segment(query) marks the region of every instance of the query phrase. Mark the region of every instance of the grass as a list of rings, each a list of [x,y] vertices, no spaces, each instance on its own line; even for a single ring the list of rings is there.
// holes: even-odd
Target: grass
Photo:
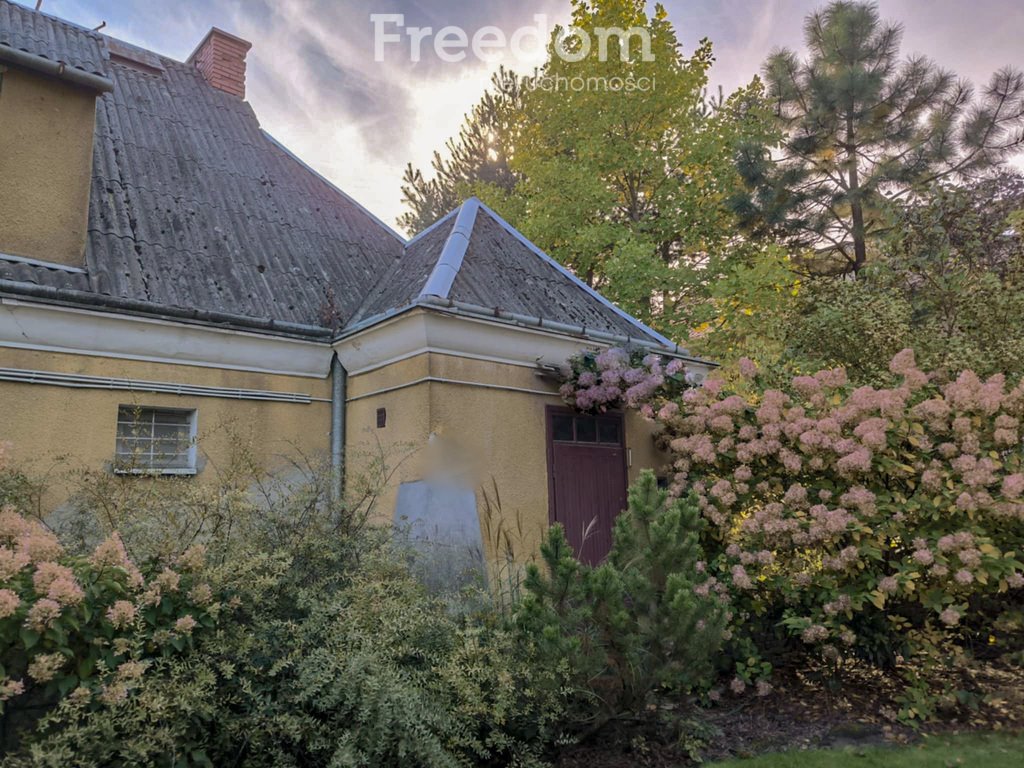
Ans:
[[[760,756],[755,758],[715,763],[708,768],[957,768],[1020,768],[1024,763],[1024,736],[993,735],[943,736],[927,738],[918,744],[902,747],[849,748],[838,750],[823,750],[788,752]]]

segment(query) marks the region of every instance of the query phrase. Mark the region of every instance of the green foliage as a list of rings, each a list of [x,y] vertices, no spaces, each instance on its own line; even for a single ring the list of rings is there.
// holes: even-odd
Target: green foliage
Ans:
[[[741,142],[762,143],[770,130],[757,81],[728,98],[709,102],[704,93],[712,58],[710,42],[703,40],[690,58],[681,55],[676,34],[660,5],[650,16],[642,0],[573,1],[573,25],[594,35],[595,28],[644,28],[650,35],[653,60],[643,60],[635,42],[612,37],[606,62],[593,53],[579,61],[566,61],[552,48],[547,62],[535,79],[541,86],[528,91],[524,100],[524,123],[512,165],[523,177],[517,192],[526,208],[512,219],[534,242],[636,316],[669,333],[681,334],[701,321],[690,314],[703,308],[705,293],[729,257],[733,220],[722,204],[738,182],[732,156]],[[601,82],[652,83],[648,88],[608,89]],[[572,80],[595,84],[581,90],[543,86]]]
[[[778,234],[796,247],[813,249],[806,266],[817,273],[858,272],[868,263],[869,246],[890,228],[886,204],[943,178],[975,175],[1002,162],[1024,142],[1024,74],[1008,68],[996,73],[980,99],[974,100],[969,86],[921,56],[898,61],[902,28],[882,22],[875,3],[840,0],[808,16],[805,22],[806,61],[788,49],[774,52],[763,67],[769,98],[785,135],[780,154],[755,146],[743,153],[739,166],[749,190],[730,201],[749,231]]]
[[[559,525],[553,526],[541,550],[546,569],[531,565],[525,585],[526,595],[516,618],[526,635],[535,641],[543,658],[566,660],[578,690],[577,703],[579,720],[592,724],[622,717],[643,718],[650,714],[649,706],[662,694],[685,695],[711,678],[712,660],[721,643],[727,616],[719,597],[706,591],[699,539],[702,522],[695,504],[669,499],[649,470],[629,489],[629,508],[617,518],[613,533],[613,546],[606,562],[594,568],[578,563]]]
[[[399,217],[397,224],[409,233],[418,233],[455,208],[466,198],[475,194],[490,202],[496,202],[515,187],[518,176],[509,165],[518,131],[519,114],[523,107],[523,85],[521,79],[513,72],[501,67],[492,77],[490,87],[466,117],[458,137],[446,142],[446,157],[435,151],[431,163],[433,174],[429,179],[410,164],[405,169],[402,188],[403,200],[409,210]]]
[[[152,563],[141,572],[127,556],[118,538],[107,539],[90,558],[66,555],[55,536],[36,521],[28,521],[9,508],[0,513],[0,711],[11,728],[0,734],[0,744],[9,744],[34,718],[70,695],[81,707],[121,703],[140,683],[155,662],[191,653],[198,638],[214,630],[223,607],[210,585],[202,564],[202,551],[188,550],[174,568]]]
[[[804,361],[804,367],[844,366],[855,383],[880,385],[888,381],[888,360],[901,349],[911,346],[926,369],[956,371],[971,369],[984,377],[999,372],[1016,376],[1024,371],[1024,246],[1010,218],[1024,207],[1024,180],[1018,175],[1004,174],[965,185],[935,185],[923,200],[895,212],[896,227],[882,244],[877,263],[869,264],[856,281],[819,281],[808,284],[789,320],[790,344],[794,355]]]

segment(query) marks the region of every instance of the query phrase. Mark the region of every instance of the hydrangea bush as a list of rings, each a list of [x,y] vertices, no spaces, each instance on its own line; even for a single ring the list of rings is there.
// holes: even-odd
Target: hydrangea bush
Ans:
[[[17,714],[20,710],[43,711],[67,695],[85,704],[94,699],[111,706],[125,700],[153,659],[190,650],[196,634],[214,626],[221,606],[202,576],[203,552],[199,547],[188,550],[173,567],[158,567],[147,578],[128,556],[117,534],[102,542],[89,557],[69,556],[54,534],[37,521],[24,518],[11,507],[0,509],[0,714]]]
[[[733,599],[736,635],[771,634],[777,625],[784,630],[783,642],[836,661],[851,650],[885,663],[986,623],[992,603],[1024,587],[1024,475],[1021,422],[1024,417],[1024,385],[999,375],[983,380],[968,370],[952,378],[920,371],[909,349],[892,360],[893,386],[851,388],[841,368],[796,377],[785,390],[759,387],[756,366],[748,360],[739,365],[745,380],[730,389],[716,378],[681,393],[654,386],[612,401],[636,407],[665,426],[662,440],[673,456],[672,490],[676,495],[695,492],[708,528],[709,571]],[[579,373],[566,383],[562,395],[590,404],[596,384]],[[601,353],[601,360],[624,359],[622,351]],[[647,371],[661,370],[661,361],[647,360]]]

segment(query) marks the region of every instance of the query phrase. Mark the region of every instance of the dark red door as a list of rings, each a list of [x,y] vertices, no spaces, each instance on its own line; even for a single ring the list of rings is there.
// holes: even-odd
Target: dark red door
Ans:
[[[567,537],[582,562],[596,564],[604,560],[611,548],[611,533],[614,520],[626,505],[627,472],[624,427],[622,414],[579,415],[566,408],[552,407],[547,408],[548,458],[549,470],[549,510],[551,523],[560,522],[565,529]]]

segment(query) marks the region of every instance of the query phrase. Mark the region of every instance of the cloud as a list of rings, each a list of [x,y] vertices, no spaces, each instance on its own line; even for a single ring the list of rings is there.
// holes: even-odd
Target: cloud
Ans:
[[[534,14],[547,13],[553,22],[565,21],[571,9],[569,0],[226,0],[179,0],[173,4],[139,0],[45,0],[44,10],[93,28],[105,19],[109,34],[183,60],[211,26],[220,26],[254,42],[249,56],[248,95],[263,125],[307,161],[389,222],[400,213],[400,176],[406,161],[427,168],[431,152],[458,130],[463,114],[478,100],[495,65],[487,65],[471,57],[458,65],[440,61],[426,40],[421,62],[410,61],[407,45],[389,47],[384,62],[374,61],[372,13],[403,13],[407,26],[462,26],[470,35],[482,26],[496,25],[508,34],[522,25],[532,25]],[[1019,36],[1024,28],[1024,4],[1010,0],[884,0],[882,17],[905,25],[903,54],[921,53],[981,86],[994,70],[1007,64],[1023,64]],[[731,90],[749,81],[773,47],[787,46],[801,51],[803,16],[825,3],[811,0],[665,0],[686,54],[704,37],[712,38],[716,59],[710,82]]]

